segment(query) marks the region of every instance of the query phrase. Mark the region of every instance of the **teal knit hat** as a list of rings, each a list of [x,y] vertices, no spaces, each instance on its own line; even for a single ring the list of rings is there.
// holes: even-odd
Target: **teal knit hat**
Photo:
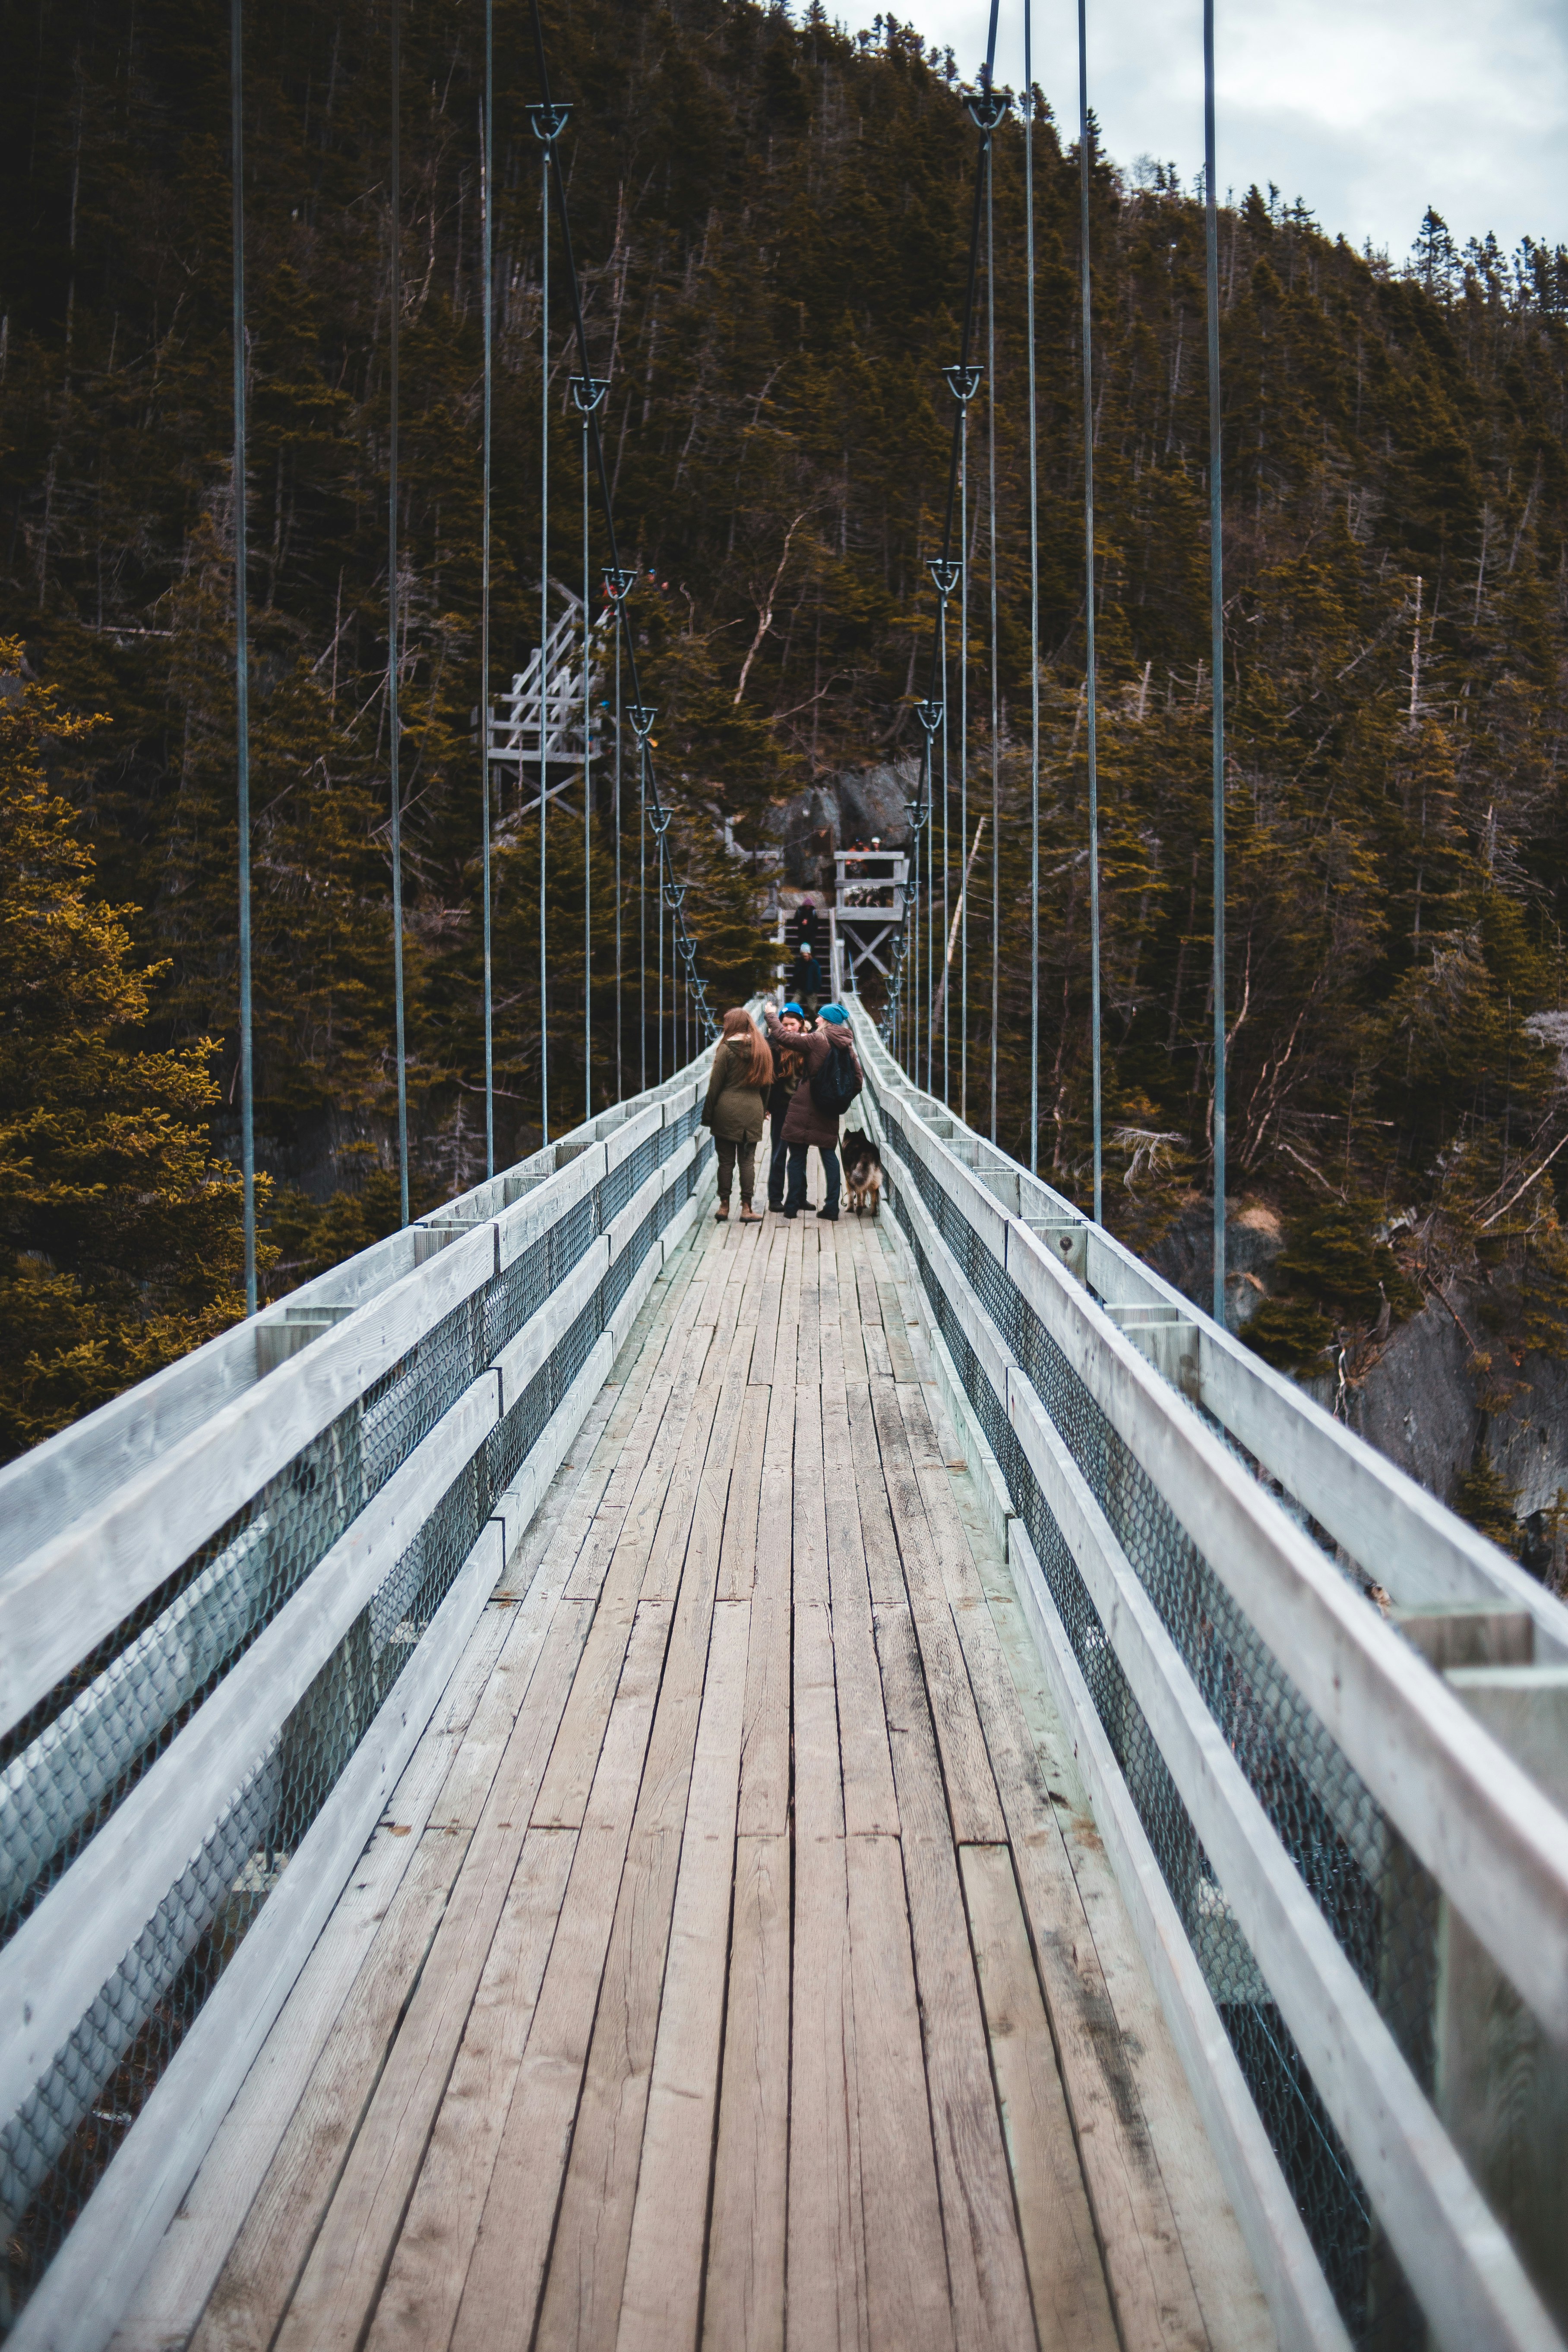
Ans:
[[[835,1024],[846,1024],[848,1018],[846,1009],[837,1003],[832,1003],[820,1007],[818,1019]]]

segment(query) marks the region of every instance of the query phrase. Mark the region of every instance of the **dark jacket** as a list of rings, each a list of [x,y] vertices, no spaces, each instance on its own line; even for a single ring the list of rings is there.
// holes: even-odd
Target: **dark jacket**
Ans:
[[[804,1066],[801,1081],[791,1101],[782,1129],[785,1141],[835,1150],[838,1140],[838,1121],[819,1110],[812,1096],[810,1082],[835,1050],[847,1055],[858,1078],[862,1075],[846,1024],[822,1024],[815,1030],[804,1034],[797,1041]],[[789,1038],[772,1012],[764,1015],[770,1041],[775,1049]]]
[[[805,1041],[801,1033],[783,1033],[784,1041],[782,1050],[776,1036],[773,1041],[775,1078],[769,1092],[767,1107],[769,1121],[775,1144],[781,1139],[790,1104],[801,1082],[803,1065],[801,1054],[789,1050],[791,1045],[801,1046]]]
[[[808,958],[804,958],[798,953],[793,958],[789,968],[788,983],[792,995],[800,998],[801,1002],[820,998],[823,992],[820,969],[814,952]]]
[[[701,1121],[718,1140],[756,1143],[761,1141],[768,1086],[756,1087],[745,1082],[743,1075],[750,1061],[750,1046],[745,1039],[731,1040],[721,1039],[716,1048]]]

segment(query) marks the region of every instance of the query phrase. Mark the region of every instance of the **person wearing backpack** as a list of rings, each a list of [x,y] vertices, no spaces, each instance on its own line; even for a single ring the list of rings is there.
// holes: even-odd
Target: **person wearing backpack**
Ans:
[[[788,1152],[788,1187],[783,1214],[793,1219],[805,1204],[807,1152],[814,1144],[819,1151],[824,1172],[826,1195],[819,1215],[831,1221],[837,1218],[841,1175],[837,1155],[840,1120],[862,1088],[862,1074],[849,1033],[847,1014],[841,1005],[830,1003],[820,1010],[817,1027],[789,1042],[774,1009],[771,1003],[763,1008],[769,1041],[776,1047],[793,1041],[803,1066],[802,1079],[789,1105],[783,1131]]]

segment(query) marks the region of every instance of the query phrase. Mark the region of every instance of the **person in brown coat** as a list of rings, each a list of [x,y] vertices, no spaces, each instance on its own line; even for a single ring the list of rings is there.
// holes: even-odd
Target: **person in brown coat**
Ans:
[[[773,1056],[745,1008],[736,1007],[725,1013],[700,1121],[714,1134],[718,1162],[719,1219],[728,1219],[738,1159],[741,1198],[740,1222],[760,1222],[752,1207],[756,1148],[761,1139],[767,1097],[773,1080]]]
[[[803,1065],[802,1079],[790,1103],[783,1131],[788,1149],[788,1190],[783,1214],[793,1219],[805,1204],[807,1151],[814,1144],[820,1152],[826,1196],[819,1215],[830,1221],[837,1219],[840,1185],[838,1118],[824,1111],[814,1097],[813,1084],[834,1056],[847,1056],[856,1088],[864,1082],[843,1007],[835,1003],[824,1006],[817,1027],[795,1042]],[[770,1041],[782,1045],[786,1035],[771,1003],[763,1009]]]

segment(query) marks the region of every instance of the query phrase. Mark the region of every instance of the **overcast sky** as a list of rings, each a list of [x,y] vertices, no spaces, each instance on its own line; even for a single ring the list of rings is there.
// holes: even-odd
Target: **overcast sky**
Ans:
[[[1491,228],[1510,252],[1524,234],[1551,243],[1568,242],[1568,0],[1216,0],[1217,181],[1222,191],[1276,182],[1288,201],[1300,195],[1328,232],[1386,248],[1395,263],[1406,256],[1427,202],[1443,214],[1459,244]],[[1202,164],[1202,0],[1089,0],[1089,92],[1110,153],[1128,168],[1142,153],[1177,163],[1188,185]],[[1077,133],[1077,40],[1075,0],[1034,0],[1033,69],[1068,137]],[[893,13],[954,54],[967,78],[984,57],[989,0],[893,0]],[[1022,0],[1003,0],[997,79],[1017,89],[1023,85]],[[879,0],[832,6],[852,30],[872,23]]]

